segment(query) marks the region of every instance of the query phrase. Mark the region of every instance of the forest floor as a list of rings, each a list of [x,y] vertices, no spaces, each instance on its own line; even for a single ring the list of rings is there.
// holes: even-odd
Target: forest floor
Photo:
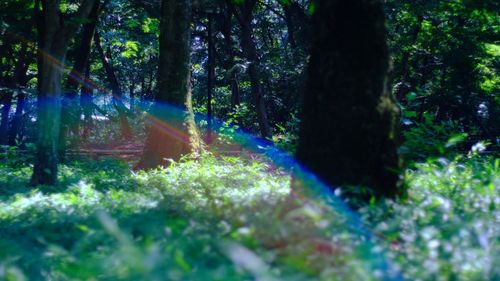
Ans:
[[[169,168],[148,172],[133,172],[127,161],[106,156],[95,159],[84,157],[70,161],[61,167],[59,186],[28,188],[31,158],[6,155],[0,164],[0,280],[330,280],[500,280],[500,160],[482,156],[431,159],[406,171],[406,183],[409,188],[409,197],[406,202],[376,202],[355,212],[316,196],[290,189],[290,176],[264,161],[231,157],[205,157],[199,160],[172,164]]]

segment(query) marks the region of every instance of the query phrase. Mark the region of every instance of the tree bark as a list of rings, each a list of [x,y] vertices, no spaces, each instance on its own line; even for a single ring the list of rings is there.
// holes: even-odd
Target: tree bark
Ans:
[[[13,91],[12,89],[8,89],[5,97],[3,97],[3,105],[1,114],[0,131],[0,145],[4,145],[8,143],[8,132],[10,112],[12,107]]]
[[[235,56],[233,48],[233,41],[231,37],[232,31],[232,24],[233,14],[230,7],[228,5],[232,4],[225,3],[226,7],[224,10],[224,15],[222,27],[222,33],[224,37],[227,59],[224,64],[227,74],[225,79],[229,81],[231,92],[231,109],[235,110],[236,107],[240,105],[241,101],[241,95],[240,91],[238,75],[238,71],[234,71],[235,69],[234,60]]]
[[[208,40],[208,61],[207,66],[208,70],[207,85],[207,130],[206,143],[211,144],[213,140],[213,123],[212,125],[213,119],[213,113],[212,102],[214,89],[215,69],[214,49],[213,34],[213,16],[210,12],[208,15],[207,42]]]
[[[92,106],[92,98],[93,90],[92,86],[88,83],[84,83],[81,90],[80,103],[82,110],[84,118],[83,123],[83,129],[82,134],[84,138],[88,138],[93,125],[92,118],[93,111]],[[85,82],[90,78],[90,69],[87,67],[85,74]]]
[[[1,115],[0,132],[0,144],[9,144],[9,128],[10,114],[12,107],[12,102],[14,97],[14,93],[21,85],[25,79],[29,64],[28,59],[28,46],[27,42],[21,42],[21,49],[17,55],[18,59],[12,75],[12,76],[6,78],[5,80],[8,91],[6,95],[3,100],[3,106]]]
[[[149,116],[150,123],[147,129],[148,135],[142,158],[136,168],[147,169],[152,169],[162,165],[168,165],[168,159],[178,160],[184,155],[190,152],[190,132],[184,123],[186,110],[189,110],[190,102],[190,42],[191,0],[162,0],[162,17],[160,31],[160,49],[158,83],[159,91],[155,98],[155,102]]]
[[[131,140],[133,137],[132,130],[129,123],[126,115],[128,110],[125,105],[123,101],[123,95],[117,78],[113,67],[109,61],[108,55],[104,51],[103,47],[102,47],[99,34],[96,32],[94,39],[98,51],[110,84],[112,89],[113,104],[118,113],[120,124],[122,137],[126,140]]]
[[[309,40],[310,26],[310,20],[304,9],[300,4],[295,1],[289,1],[279,0],[280,3],[283,9],[284,13],[284,19],[287,26],[288,36],[288,42],[293,50],[299,47],[303,49],[308,50],[310,46]]]
[[[241,45],[245,58],[249,61],[248,74],[250,78],[253,101],[257,114],[260,132],[263,138],[270,138],[272,134],[268,119],[266,106],[262,84],[262,80],[260,76],[260,60],[258,54],[252,25],[253,15],[253,11],[257,3],[257,0],[247,0],[237,8],[230,2],[230,6],[233,10],[234,15],[236,16],[241,27]]]
[[[57,182],[58,162],[58,143],[60,126],[61,108],[61,84],[65,59],[69,42],[78,28],[76,21],[70,21],[66,22],[59,9],[60,4],[60,0],[41,0],[42,8],[40,11],[39,1],[35,1],[35,11],[37,18],[37,27],[39,35],[38,76],[38,113],[37,120],[38,130],[37,151],[35,163],[31,180],[31,185],[53,185]],[[84,18],[88,16],[95,0],[83,0],[74,18]]]
[[[59,137],[59,154],[61,158],[63,158],[66,150],[66,140],[70,131],[77,136],[79,135],[79,127],[81,112],[80,108],[78,108],[78,103],[77,98],[80,87],[86,83],[86,71],[88,67],[92,43],[92,42],[96,28],[100,7],[100,1],[95,1],[95,2],[89,15],[90,22],[83,25],[80,43],[76,45],[76,54],[73,67],[67,79],[67,89],[62,103],[61,126]]]
[[[367,0],[316,0],[316,11],[313,17],[314,39],[309,67],[309,76],[304,97],[300,138],[297,154],[298,160],[309,168],[327,184],[333,188],[340,186],[366,186],[372,194],[361,195],[361,200],[369,200],[372,195],[379,197],[394,197],[401,193],[397,186],[398,180],[399,158],[397,152],[397,139],[398,110],[392,97],[387,91],[388,51],[386,40],[385,21],[381,1]]]
[[[131,81],[131,84],[129,86],[129,91],[130,105],[130,109],[133,111],[135,111],[135,86],[134,81]]]
[[[285,21],[287,26],[288,32],[288,41],[291,47],[294,48],[296,47],[295,34],[295,23],[293,19],[291,4],[290,2],[280,1],[281,4],[283,8],[285,15]]]
[[[9,131],[9,137],[8,144],[12,146],[16,145],[19,134],[19,130],[21,126],[26,97],[25,93],[21,91],[19,91],[17,96],[16,109]]]

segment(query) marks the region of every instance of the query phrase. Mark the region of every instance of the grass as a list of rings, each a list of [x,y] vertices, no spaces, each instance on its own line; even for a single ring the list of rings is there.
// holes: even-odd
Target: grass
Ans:
[[[500,278],[500,179],[499,160],[476,156],[426,161],[407,171],[406,179],[409,190],[408,202],[377,202],[360,210],[361,222],[374,236],[369,238],[359,231],[353,231],[342,210],[332,210],[321,200],[300,196],[290,190],[290,176],[264,162],[249,162],[234,158],[218,159],[207,157],[200,160],[173,164],[170,168],[147,172],[132,173],[126,163],[110,159],[95,161],[73,161],[62,167],[60,174],[61,182],[57,187],[26,188],[30,173],[29,161],[10,158],[0,163],[0,280],[319,280],[376,280],[396,278],[398,274],[407,280],[493,280]],[[380,266],[380,257],[386,258],[391,267],[387,270]]]

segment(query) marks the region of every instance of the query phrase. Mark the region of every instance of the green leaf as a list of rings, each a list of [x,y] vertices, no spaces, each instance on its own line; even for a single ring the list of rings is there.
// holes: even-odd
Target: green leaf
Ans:
[[[143,32],[146,33],[158,33],[159,31],[160,22],[158,19],[152,18],[145,18],[143,22],[141,27]]]
[[[463,142],[468,136],[468,134],[466,133],[461,133],[453,135],[450,139],[449,137],[449,139],[445,145],[445,148],[449,148],[454,146],[461,142]]]
[[[137,57],[137,53],[139,49],[138,44],[137,42],[133,41],[128,41],[125,44],[125,46],[126,50],[121,53],[122,56],[129,59],[133,57]]]
[[[311,2],[308,8],[308,12],[310,16],[311,14],[311,16],[315,13],[316,9],[316,4],[313,0],[313,2]]]

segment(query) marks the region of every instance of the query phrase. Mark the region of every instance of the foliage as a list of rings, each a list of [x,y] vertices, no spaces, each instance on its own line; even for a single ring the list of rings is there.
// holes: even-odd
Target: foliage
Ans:
[[[439,1],[415,0],[413,1],[387,1],[386,6],[389,30],[389,43],[394,61],[393,79],[395,84],[394,93],[406,111],[414,113],[416,117],[426,114],[431,115],[439,122],[453,122],[460,133],[478,136],[483,139],[489,139],[492,144],[498,144],[497,137],[500,131],[498,117],[499,99],[498,101],[499,58],[495,51],[498,44],[500,20],[498,13],[499,4],[488,1]]]
[[[168,168],[148,172],[130,173],[127,164],[115,160],[75,161],[62,168],[60,186],[32,190],[23,186],[29,179],[29,167],[12,167],[5,163],[0,164],[0,230],[1,234],[0,277],[9,280],[88,280],[95,279],[136,280],[246,280],[250,279],[279,280],[374,280],[383,273],[369,269],[374,260],[366,252],[378,253],[382,251],[409,280],[493,280],[498,277],[499,247],[498,211],[500,206],[500,161],[476,156],[451,160],[441,159],[422,163],[407,171],[408,199],[405,203],[383,202],[366,207],[360,211],[364,222],[376,235],[375,244],[366,244],[362,235],[342,223],[345,214],[340,210],[332,210],[320,201],[293,196],[290,192],[290,177],[265,162],[249,162],[236,158],[217,159],[213,157],[173,164]],[[365,253],[357,251],[361,244]]]
[[[408,161],[416,160],[423,161],[429,157],[438,157],[446,156],[453,157],[454,154],[457,154],[457,150],[468,136],[466,133],[460,133],[458,122],[449,121],[437,122],[432,115],[425,114],[421,122],[416,122],[406,128],[403,132],[404,142],[399,151],[406,157]]]
[[[459,156],[450,161],[444,158],[429,161],[417,165],[406,173],[407,184],[410,186],[408,202],[404,203],[386,202],[365,208],[362,212],[375,231],[391,243],[393,250],[389,255],[400,265],[406,279],[411,280],[497,280],[500,276],[500,225],[499,221],[500,209],[500,160],[476,155],[469,158]]]

